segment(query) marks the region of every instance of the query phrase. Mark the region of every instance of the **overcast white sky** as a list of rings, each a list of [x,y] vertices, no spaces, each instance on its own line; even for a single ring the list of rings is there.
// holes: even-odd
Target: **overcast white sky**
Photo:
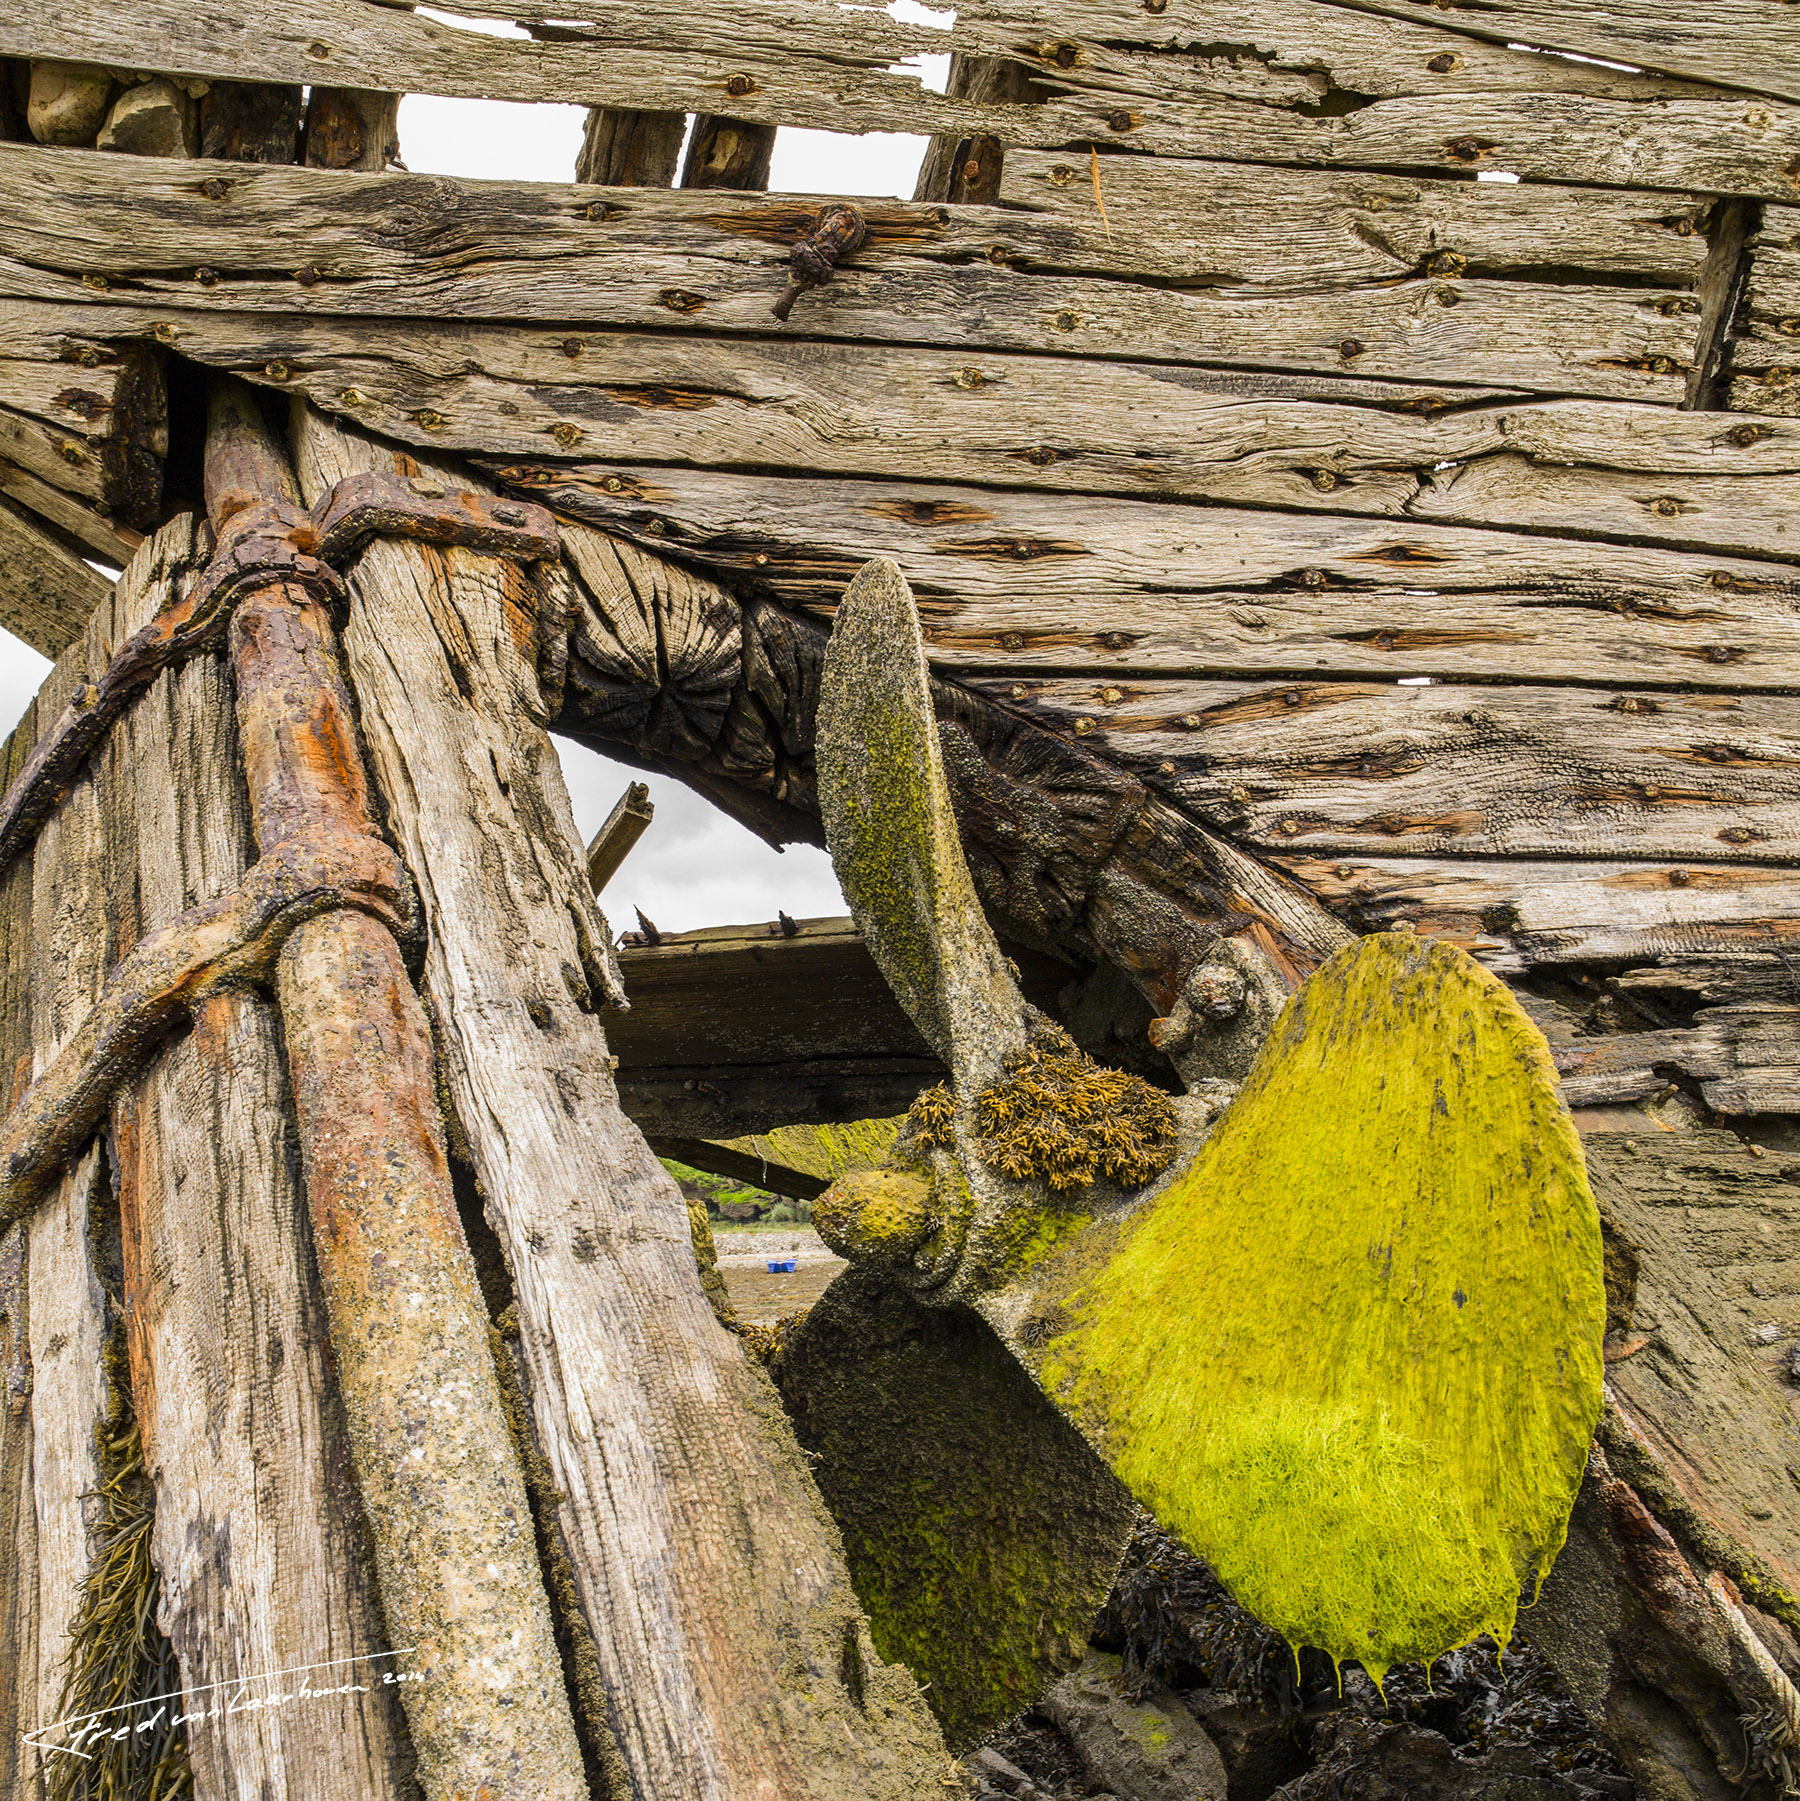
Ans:
[[[638,906],[664,930],[772,919],[778,907],[796,918],[847,912],[825,853],[804,845],[778,854],[675,780],[649,777],[657,818],[603,895],[603,905],[615,930],[631,929]],[[402,156],[413,171],[492,179],[571,180],[581,139],[586,108],[407,97],[399,115]],[[775,191],[910,197],[927,140],[921,137],[874,133],[859,139],[784,127],[778,137],[769,186]],[[598,827],[634,772],[566,741],[559,741],[577,825],[586,840]],[[0,733],[10,732],[50,666],[19,640],[0,630]],[[894,0],[896,16],[949,23],[952,14],[932,15],[911,0]],[[920,70],[925,84],[942,89],[949,59],[931,57]]]

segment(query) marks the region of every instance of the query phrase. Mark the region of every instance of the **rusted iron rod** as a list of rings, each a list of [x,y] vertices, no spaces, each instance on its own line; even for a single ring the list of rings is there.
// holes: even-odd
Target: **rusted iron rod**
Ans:
[[[286,839],[258,861],[236,892],[195,908],[140,941],[110,974],[95,1005],[13,1111],[0,1134],[0,1232],[24,1215],[69,1161],[80,1154],[102,1122],[116,1087],[132,1074],[160,1037],[187,1018],[201,1001],[223,989],[272,979],[277,955],[299,922],[340,907],[358,907],[402,933],[414,926],[411,889],[391,848],[365,835],[324,834]]]
[[[388,924],[360,910],[341,909],[298,925],[280,953],[277,984],[316,1250],[356,1471],[370,1527],[389,1636],[425,1679],[402,1688],[422,1785],[430,1801],[482,1794],[494,1801],[573,1801],[587,1794],[518,1465],[490,1358],[485,1310],[456,1211],[436,1096],[431,1033]],[[331,624],[317,597],[303,586],[278,579],[238,603],[229,638],[253,828],[263,857],[296,840],[377,832]],[[291,492],[291,479],[245,387],[217,381],[208,412],[207,497],[216,526]]]

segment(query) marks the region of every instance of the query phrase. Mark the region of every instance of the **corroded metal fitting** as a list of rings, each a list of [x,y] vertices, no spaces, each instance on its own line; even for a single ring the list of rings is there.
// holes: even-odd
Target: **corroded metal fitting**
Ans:
[[[856,206],[844,204],[828,208],[821,214],[812,231],[795,243],[790,255],[790,276],[787,288],[772,307],[776,318],[786,322],[796,299],[807,289],[828,283],[840,259],[862,246],[868,233],[864,215]]]

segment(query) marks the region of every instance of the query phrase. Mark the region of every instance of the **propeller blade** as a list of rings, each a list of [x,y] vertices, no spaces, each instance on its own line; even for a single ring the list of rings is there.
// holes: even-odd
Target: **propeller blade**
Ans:
[[[1004,1054],[1025,1044],[1026,1008],[977,899],[961,848],[943,767],[916,609],[906,581],[893,561],[878,558],[861,569],[840,602],[824,667],[817,716],[817,764],[821,810],[833,863],[859,929],[899,1002],[951,1070],[958,1095],[973,1095],[996,1078]]]

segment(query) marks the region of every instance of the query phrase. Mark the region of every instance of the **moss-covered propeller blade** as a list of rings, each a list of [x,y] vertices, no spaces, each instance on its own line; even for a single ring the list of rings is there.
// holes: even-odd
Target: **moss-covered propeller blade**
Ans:
[[[1047,1266],[1037,1297],[1059,1329],[1029,1360],[1134,1492],[1213,1564],[1240,1602],[1286,1636],[1381,1673],[1395,1661],[1436,1656],[1484,1632],[1509,1637],[1521,1586],[1539,1581],[1561,1546],[1600,1406],[1604,1307],[1599,1225],[1580,1150],[1544,1040],[1502,984],[1453,948],[1394,935],[1367,938],[1332,958],[1289,1003],[1228,1114],[1185,1173],[1118,1226],[1085,1233]]]
[[[904,577],[894,562],[877,558],[857,573],[839,605],[821,682],[816,741],[821,812],[836,874],[873,956],[901,1004],[951,1070],[958,1092],[974,1093],[993,1079],[1004,1053],[1025,1043],[1025,1007],[978,902],[962,854],[940,752],[916,610]]]

